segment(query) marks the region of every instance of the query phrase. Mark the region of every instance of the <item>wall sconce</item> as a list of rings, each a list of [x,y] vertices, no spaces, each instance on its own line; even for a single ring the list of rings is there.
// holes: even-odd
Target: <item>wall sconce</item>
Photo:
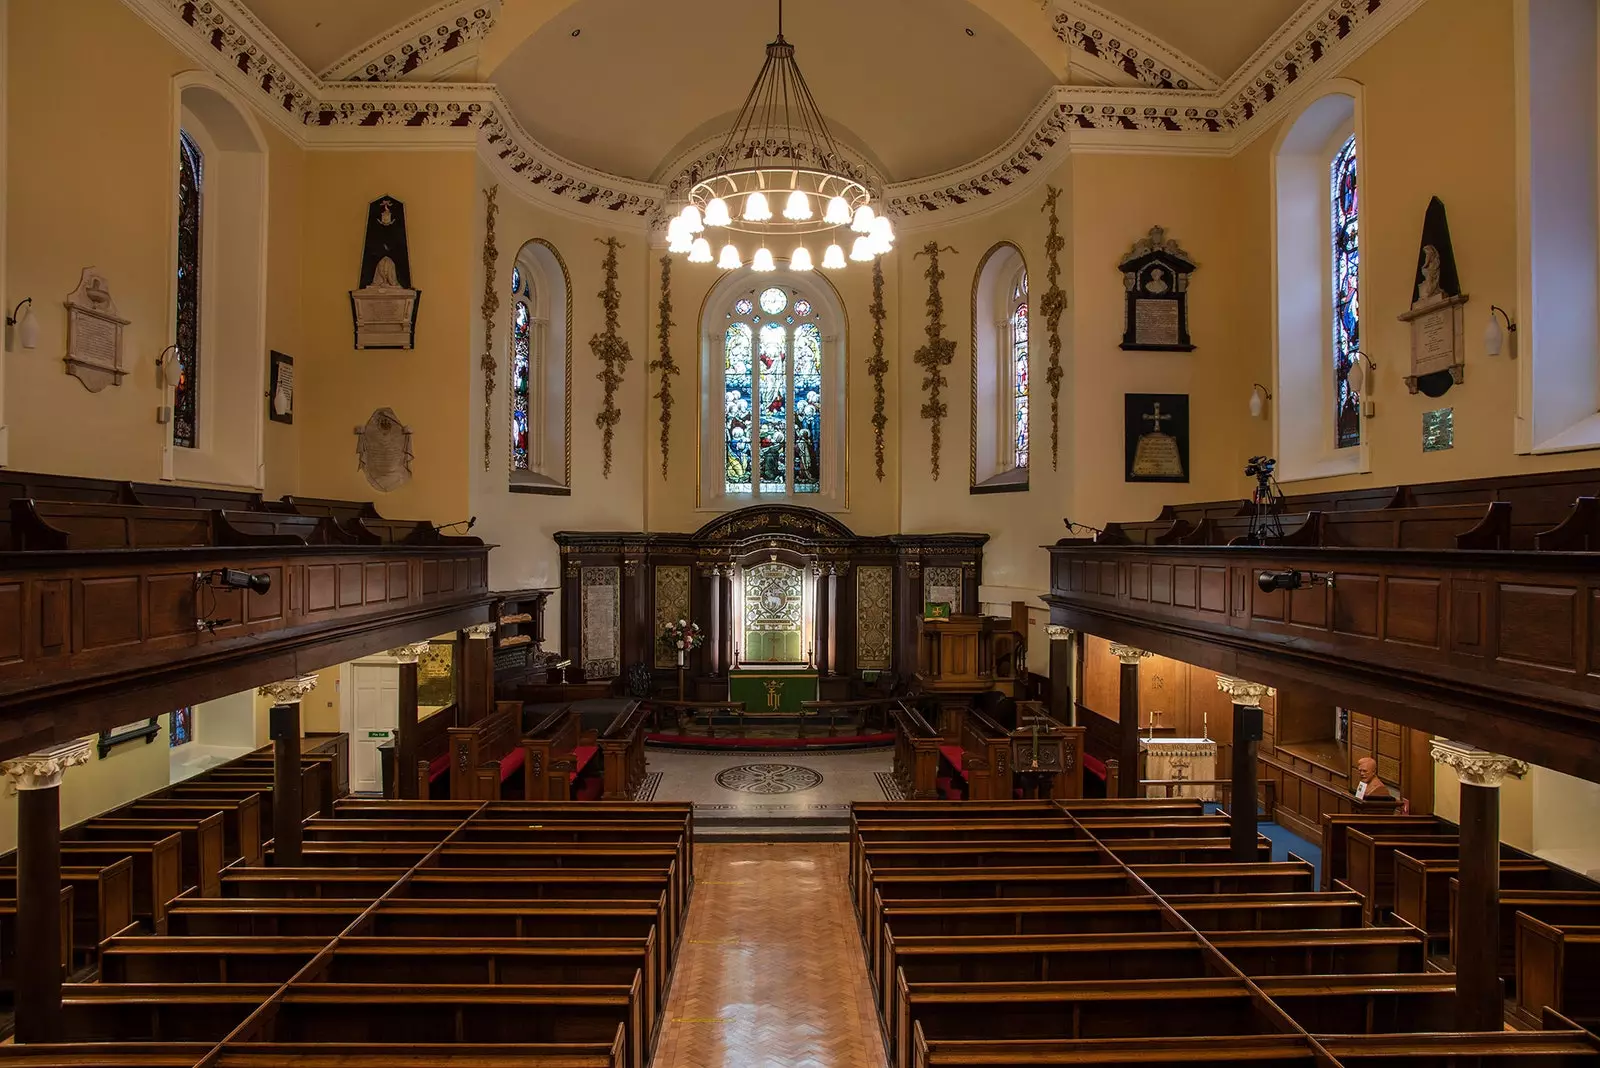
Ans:
[[[13,349],[17,346],[31,350],[37,347],[39,332],[39,324],[33,310],[31,297],[22,299],[5,320],[6,326],[12,330],[11,338],[15,343],[7,347]]]
[[[1265,419],[1267,401],[1272,400],[1272,393],[1259,383],[1255,383],[1252,389],[1249,401],[1249,409],[1251,417],[1257,419]]]
[[[1366,354],[1358,349],[1351,357],[1351,365],[1347,377],[1348,382],[1352,390],[1359,394],[1364,394],[1372,376],[1378,369],[1376,363]]]
[[[1491,305],[1491,312],[1484,336],[1485,353],[1490,356],[1500,355],[1507,340],[1506,334],[1510,335],[1511,350],[1508,356],[1515,357],[1515,340],[1518,326],[1505,310],[1495,305]],[[1496,313],[1505,320],[1504,330]]]

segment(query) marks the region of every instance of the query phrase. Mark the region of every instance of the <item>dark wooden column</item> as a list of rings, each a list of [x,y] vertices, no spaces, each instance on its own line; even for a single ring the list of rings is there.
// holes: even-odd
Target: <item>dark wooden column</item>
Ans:
[[[1524,762],[1452,741],[1436,738],[1430,747],[1434,760],[1455,769],[1460,781],[1460,836],[1457,938],[1454,950],[1459,1026],[1464,1031],[1501,1031],[1504,1026],[1504,992],[1498,969],[1500,938],[1499,878],[1500,874],[1499,787],[1505,776],[1522,777],[1528,768]]]
[[[1118,753],[1120,772],[1118,796],[1131,798],[1139,795],[1140,788],[1138,735],[1139,723],[1139,662],[1153,654],[1130,646],[1113,644],[1110,651],[1120,660],[1119,743]]]
[[[1048,658],[1047,662],[1050,684],[1049,692],[1050,696],[1049,709],[1051,716],[1061,724],[1076,725],[1076,706],[1074,684],[1076,674],[1075,657],[1074,631],[1068,627],[1050,624],[1046,629],[1048,640]]]
[[[18,1043],[66,1042],[62,1009],[61,920],[60,787],[66,768],[88,762],[92,743],[87,739],[4,762],[4,774],[18,790],[17,899],[15,1015],[15,1038]]]
[[[462,632],[463,638],[459,646],[462,651],[462,660],[458,668],[457,691],[458,696],[457,725],[470,726],[477,723],[492,711],[494,699],[494,658],[493,649],[495,625],[490,623],[469,626]]]
[[[301,700],[316,685],[317,676],[312,674],[262,686],[259,692],[275,701],[269,713],[269,735],[274,747],[273,826],[273,864],[277,867],[296,867],[302,864],[302,829]]]
[[[1231,784],[1229,805],[1231,857],[1236,862],[1253,862],[1256,857],[1258,833],[1257,792],[1259,744],[1263,735],[1263,716],[1261,702],[1272,690],[1265,685],[1218,674],[1216,687],[1229,695],[1233,703],[1233,734],[1231,746]]]
[[[427,641],[390,650],[390,655],[396,658],[398,665],[398,712],[395,745],[396,781],[392,795],[401,799],[417,799],[418,661],[430,646]]]

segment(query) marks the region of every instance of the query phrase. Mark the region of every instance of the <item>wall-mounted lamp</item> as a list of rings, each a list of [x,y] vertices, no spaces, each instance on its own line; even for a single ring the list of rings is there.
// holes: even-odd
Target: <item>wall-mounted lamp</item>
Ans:
[[[1351,363],[1347,378],[1350,388],[1358,394],[1364,393],[1369,383],[1370,376],[1378,370],[1377,366],[1367,354],[1358,350],[1351,357]]]
[[[1253,385],[1249,401],[1249,409],[1251,417],[1264,420],[1267,402],[1272,399],[1272,393],[1259,383]]]
[[[29,350],[37,348],[39,333],[39,323],[33,311],[31,297],[22,299],[5,320],[6,326],[12,331],[11,338],[14,344],[7,347],[13,349],[18,346]]]
[[[1514,359],[1516,352],[1515,340],[1518,326],[1505,310],[1492,304],[1490,318],[1485,330],[1484,339],[1485,353],[1490,356],[1500,355],[1510,334],[1510,356]],[[1505,328],[1501,326],[1501,317],[1505,322]]]

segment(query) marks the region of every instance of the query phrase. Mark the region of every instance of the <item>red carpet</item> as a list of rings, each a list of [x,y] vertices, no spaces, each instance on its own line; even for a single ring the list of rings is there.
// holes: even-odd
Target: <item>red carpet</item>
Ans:
[[[647,736],[646,743],[668,747],[746,749],[768,750],[783,749],[818,749],[891,745],[895,739],[892,733],[828,738],[739,738],[668,734],[652,734]]]

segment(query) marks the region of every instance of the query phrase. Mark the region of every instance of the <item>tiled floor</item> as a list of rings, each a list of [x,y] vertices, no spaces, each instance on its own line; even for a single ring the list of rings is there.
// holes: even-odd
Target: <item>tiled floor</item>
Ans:
[[[891,769],[892,751],[886,748],[838,753],[769,752],[689,753],[653,748],[647,751],[648,771],[662,774],[652,799],[658,801],[689,801],[708,814],[778,817],[844,813],[854,800],[883,800],[885,796],[874,775]],[[821,775],[822,781],[814,787],[788,792],[753,792],[717,785],[718,774],[737,768],[764,765],[783,765],[802,768]],[[780,773],[747,772],[725,777],[725,781],[782,785],[787,779]],[[789,776],[797,782],[802,776]]]
[[[882,1043],[846,882],[847,845],[831,844],[701,845],[696,852],[696,884],[653,1064],[657,1068],[885,1068]]]

